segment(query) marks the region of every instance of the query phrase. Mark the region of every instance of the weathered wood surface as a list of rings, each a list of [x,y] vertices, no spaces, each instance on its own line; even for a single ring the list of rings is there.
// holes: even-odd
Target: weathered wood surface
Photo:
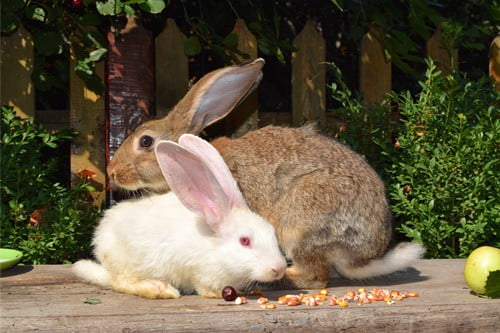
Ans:
[[[104,96],[97,94],[86,87],[84,83],[72,69],[70,72],[70,111],[71,127],[79,133],[73,140],[71,146],[71,178],[73,186],[82,181],[77,173],[84,168],[96,172],[95,178],[89,179],[90,184],[97,190],[90,193],[93,199],[94,206],[99,207],[106,202],[106,114],[105,109]],[[102,78],[104,78],[104,64],[101,62],[96,65],[96,73]],[[71,59],[71,68],[75,67],[76,59]]]
[[[325,49],[326,51],[325,40],[313,21],[307,21],[303,29],[297,36],[294,41],[294,45],[298,50],[292,54],[292,116],[294,126],[299,126],[309,121],[316,121],[321,124],[325,122],[326,100],[325,94],[326,86]]]
[[[489,49],[489,74],[492,78],[494,82],[495,88],[498,91],[500,91],[500,36],[496,36],[492,42]]]
[[[154,42],[152,32],[137,24],[135,19],[129,17],[126,26],[117,37],[114,31],[109,31],[107,35],[109,46],[109,52],[106,63],[106,109],[108,116],[108,122],[106,127],[108,144],[106,153],[107,161],[111,160],[123,141],[130,135],[137,126],[154,116],[154,52]],[[120,198],[121,192],[110,191],[109,198],[112,202]]]
[[[194,295],[184,296],[176,300],[148,300],[99,288],[79,282],[70,272],[70,266],[64,265],[46,266],[20,266],[4,271],[0,279],[1,313],[0,331],[4,332],[35,331],[47,332],[74,331],[130,332],[135,331],[196,331],[200,332],[239,331],[293,331],[328,332],[347,329],[387,331],[394,332],[470,332],[498,332],[500,328],[500,299],[489,300],[472,295],[463,280],[464,259],[451,260],[422,260],[409,270],[390,276],[362,282],[339,279],[332,279],[329,284],[329,291],[341,296],[347,291],[361,287],[370,288],[375,287],[418,292],[421,297],[406,299],[389,306],[382,302],[359,306],[352,302],[347,308],[331,307],[325,304],[314,308],[303,305],[297,307],[279,306],[274,310],[262,310],[252,298],[248,304],[238,306],[221,300],[207,299]],[[271,301],[275,301],[277,297],[290,292],[284,291],[265,292]],[[100,299],[103,303],[94,305],[83,303],[86,297]]]
[[[379,32],[375,29],[371,29],[360,41],[360,58],[359,89],[363,96],[364,103],[368,105],[375,104],[381,102],[387,94],[391,91],[392,87],[391,81],[392,79],[392,66],[391,62],[386,60],[382,44],[380,42],[376,37]]]
[[[452,69],[457,70],[458,68],[458,49],[452,50],[452,54],[450,54],[450,50],[446,46],[445,40],[443,38],[443,31],[440,25],[429,39],[426,44],[427,52],[427,57],[432,57],[437,65],[437,69],[441,71],[443,75],[449,75]]]
[[[169,110],[184,96],[188,89],[189,72],[188,59],[184,51],[184,44],[186,37],[178,27],[173,18],[168,18],[164,29],[155,39],[156,46],[155,50],[156,110],[157,117],[162,117],[166,116]]]
[[[226,134],[235,137],[239,137],[247,132],[258,128],[258,91],[256,89],[239,105],[225,118],[225,126]],[[237,19],[233,31],[238,37],[238,50],[248,55],[251,60],[257,58],[257,39],[248,29],[243,19]],[[240,62],[243,62],[249,59],[239,58]]]
[[[33,58],[34,50],[33,41],[30,33],[21,25],[12,35],[1,36],[0,58],[1,68],[1,81],[0,86],[2,103],[8,105],[13,106],[17,115],[23,117],[35,117],[35,93],[31,77],[33,69]]]

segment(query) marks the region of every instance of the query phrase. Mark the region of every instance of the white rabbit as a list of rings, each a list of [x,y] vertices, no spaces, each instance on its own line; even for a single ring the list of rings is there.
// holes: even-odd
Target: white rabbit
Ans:
[[[190,292],[194,290],[206,297],[220,297],[222,288],[228,284],[241,291],[253,281],[269,282],[283,278],[286,267],[286,262],[280,251],[273,226],[249,209],[228,168],[219,153],[207,142],[193,135],[187,134],[180,137],[179,144],[169,141],[160,141],[155,148],[156,158],[173,192],[121,202],[107,211],[96,229],[93,241],[95,257],[99,263],[89,260],[80,260],[72,267],[77,276],[91,283],[118,291],[148,298],[176,298],[180,296],[179,290]]]

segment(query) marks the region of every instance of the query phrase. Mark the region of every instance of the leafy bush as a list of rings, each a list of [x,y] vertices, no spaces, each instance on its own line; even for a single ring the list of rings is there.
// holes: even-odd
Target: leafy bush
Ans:
[[[54,158],[44,161],[42,151],[54,149],[62,142],[71,138],[72,133],[67,131],[53,134],[48,133],[40,126],[34,124],[33,119],[22,119],[16,116],[11,107],[2,106],[1,133],[1,162],[2,176],[0,182],[1,204],[1,218],[0,247],[19,249],[24,253],[23,262],[27,264],[45,264],[68,263],[88,250],[93,228],[100,212],[87,200],[88,192],[94,189],[85,181],[71,189],[56,181],[59,172]]]
[[[357,100],[349,102],[351,91],[339,89],[334,84],[333,96],[344,106],[338,110],[344,114],[349,131],[339,133],[342,140],[364,154],[371,163],[374,159],[382,160],[372,165],[385,165],[383,172],[388,188],[394,214],[400,224],[397,230],[409,238],[425,245],[428,249],[427,256],[434,258],[464,257],[481,244],[500,247],[500,202],[498,193],[500,162],[498,152],[500,132],[499,109],[499,93],[493,90],[490,80],[486,77],[476,81],[468,80],[464,75],[441,76],[432,62],[429,62],[424,82],[420,82],[421,90],[415,97],[408,92],[391,93],[383,104],[370,108],[364,106]],[[370,140],[360,145],[350,133],[357,132],[359,136],[367,136]],[[387,115],[398,114],[400,119],[396,124],[387,120]],[[375,116],[380,118],[376,123],[368,121]],[[372,116],[360,116],[374,111]],[[380,119],[387,121],[381,127]],[[366,152],[381,153],[377,156]]]

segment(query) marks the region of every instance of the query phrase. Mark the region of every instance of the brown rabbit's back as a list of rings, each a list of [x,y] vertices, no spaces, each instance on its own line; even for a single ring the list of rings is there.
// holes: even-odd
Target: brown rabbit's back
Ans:
[[[327,256],[326,260],[332,262],[341,258],[350,264],[361,265],[384,254],[390,241],[391,229],[391,213],[386,197],[384,184],[376,173],[361,157],[339,142],[316,133],[313,127],[309,126],[294,129],[269,126],[257,131],[250,132],[238,139],[219,138],[212,142],[227,163],[251,209],[260,214],[275,226],[278,238],[288,256],[296,258],[302,255],[321,252]]]

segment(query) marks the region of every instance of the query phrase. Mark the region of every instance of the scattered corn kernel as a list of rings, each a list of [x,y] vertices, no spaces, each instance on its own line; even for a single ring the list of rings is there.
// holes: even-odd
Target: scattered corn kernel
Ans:
[[[359,288],[358,291],[358,293],[366,293],[366,289],[364,288]]]
[[[326,296],[330,293],[329,292],[327,289],[321,289],[319,292],[319,294]]]
[[[246,297],[242,297],[244,296],[240,297],[237,297],[234,302],[237,305],[246,304],[247,302],[247,301]]]
[[[266,304],[265,308],[268,309],[276,309],[276,305],[274,304]]]
[[[410,292],[409,295],[409,297],[419,297],[419,294],[416,292]]]
[[[257,300],[258,304],[267,304],[268,302],[268,298],[262,297],[261,297]]]
[[[339,304],[340,307],[344,308],[348,306],[348,304],[347,300],[342,300]]]

